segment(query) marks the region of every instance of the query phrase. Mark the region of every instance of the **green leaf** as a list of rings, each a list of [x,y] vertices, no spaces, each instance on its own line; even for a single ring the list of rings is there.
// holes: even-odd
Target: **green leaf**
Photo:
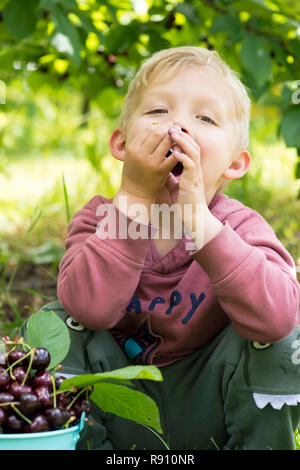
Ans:
[[[103,41],[103,35],[94,25],[92,21],[89,17],[85,16],[83,12],[77,11],[76,12],[76,16],[79,18],[83,29],[88,33],[92,32],[96,34],[101,42]]]
[[[298,161],[295,168],[295,177],[296,179],[300,179],[300,161]]]
[[[60,363],[61,363],[68,353],[70,345],[70,338],[67,326],[65,324],[53,311],[48,312],[44,311],[40,311],[30,316],[27,323],[26,338],[27,343],[32,347],[43,347],[49,350],[51,358],[48,368],[50,370],[54,368]]]
[[[129,380],[134,379],[138,379],[159,381],[163,380],[160,370],[154,366],[129,366],[120,369],[116,369],[112,371],[100,373],[90,374],[86,374],[78,376],[73,377],[65,380],[61,386],[62,389],[68,389],[73,386],[77,388],[81,388],[87,386],[110,380],[119,381]]]
[[[281,131],[287,146],[290,147],[300,147],[300,109],[291,109],[284,113],[280,126]]]
[[[155,28],[146,28],[145,31],[149,36],[149,39],[148,48],[151,53],[153,53],[161,49],[166,49],[170,47],[170,42],[165,38],[161,35],[161,31],[159,28],[153,29]]]
[[[49,9],[55,4],[63,4],[64,8],[72,9],[76,9],[77,8],[77,4],[75,0],[41,0],[40,7],[42,9]]]
[[[201,24],[201,19],[197,10],[195,6],[186,2],[182,2],[175,6],[174,11],[176,11],[180,13],[185,16],[189,23],[196,24]]]
[[[81,50],[81,46],[79,34],[76,27],[70,22],[66,14],[60,5],[52,5],[51,10],[56,28],[54,35],[51,42],[56,48],[60,52],[64,53],[71,58],[76,65],[80,65],[81,61],[81,57],[80,54]]]
[[[227,33],[231,36],[232,40],[236,42],[240,39],[242,32],[242,27],[237,17],[229,15],[221,14],[223,15],[218,15],[214,20],[212,25],[210,29],[211,33],[215,33],[218,32],[223,31]]]
[[[105,412],[113,413],[119,416],[153,428],[160,433],[162,433],[161,425],[160,424],[159,411],[154,400],[140,391],[133,390],[125,386],[114,384],[102,383],[94,386],[94,390],[90,397],[96,404],[100,408]]]
[[[247,34],[243,39],[241,45],[241,50],[240,54],[241,60],[243,66],[254,78],[256,82],[258,87],[262,87],[270,79],[272,71],[272,61],[268,52],[267,47],[268,43],[265,39],[254,34]]]
[[[24,38],[29,35],[34,31],[36,23],[36,19],[35,8],[38,2],[35,0],[27,0],[25,5],[23,0],[10,0],[3,12],[3,20],[5,25],[8,30],[15,38],[19,40]]]

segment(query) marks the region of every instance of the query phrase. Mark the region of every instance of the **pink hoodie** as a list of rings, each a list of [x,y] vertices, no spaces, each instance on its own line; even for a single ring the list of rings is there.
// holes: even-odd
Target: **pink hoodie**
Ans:
[[[271,343],[278,341],[290,334],[300,321],[300,286],[296,278],[295,266],[291,257],[276,237],[272,229],[258,213],[221,193],[217,193],[210,204],[209,209],[225,226],[220,233],[198,251],[188,251],[185,245],[188,240],[184,237],[165,257],[159,258],[151,238],[125,239],[100,239],[96,232],[97,225],[102,218],[99,214],[104,204],[109,204],[113,201],[98,195],[76,213],[69,226],[66,242],[67,250],[60,264],[58,280],[58,298],[64,308],[76,321],[93,330],[110,330],[127,354],[137,363],[164,365],[179,359],[208,343],[231,322],[238,333],[248,340]],[[134,222],[116,210],[120,221],[128,226]],[[150,234],[150,226],[142,226],[145,231]]]

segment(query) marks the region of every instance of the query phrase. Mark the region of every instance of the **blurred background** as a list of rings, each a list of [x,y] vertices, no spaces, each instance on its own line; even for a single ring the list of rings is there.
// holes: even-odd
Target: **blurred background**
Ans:
[[[295,0],[192,0],[188,1],[166,0],[0,0],[0,287],[0,321],[2,334],[12,335],[25,318],[56,297],[56,281],[59,262],[63,254],[68,224],[73,215],[97,193],[111,198],[119,188],[122,164],[111,157],[108,144],[110,133],[118,125],[118,118],[128,84],[143,61],[159,49],[181,45],[195,45],[217,50],[226,61],[237,71],[248,88],[253,103],[251,121],[250,150],[252,157],[252,169],[244,178],[231,184],[225,192],[260,212],[271,225],[279,238],[294,258],[296,265],[300,264],[300,4]]]

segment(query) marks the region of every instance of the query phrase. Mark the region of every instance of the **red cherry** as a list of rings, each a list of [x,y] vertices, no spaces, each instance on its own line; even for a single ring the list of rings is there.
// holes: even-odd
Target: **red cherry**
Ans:
[[[6,369],[4,367],[0,367],[0,390],[6,390],[7,386],[10,382],[10,377],[9,372],[5,372]]]
[[[49,388],[45,386],[41,386],[34,389],[34,393],[37,397],[44,408],[51,407],[53,407],[53,399],[50,394]]]
[[[27,370],[25,367],[21,366],[18,365],[12,369],[12,374],[15,378],[17,382],[22,383],[26,375]],[[31,374],[28,374],[26,380],[27,385],[29,383],[31,378],[30,375]]]
[[[38,370],[35,374],[32,384],[33,384],[33,387],[37,388],[35,387],[45,386],[52,390],[53,386],[52,380],[52,376],[50,372],[46,370]]]
[[[24,431],[28,433],[32,433],[49,431],[50,427],[46,417],[42,414],[38,414],[33,418],[32,422],[24,427]]]
[[[10,386],[9,391],[15,398],[19,398],[22,394],[23,393],[32,393],[32,387],[29,385],[21,385],[19,382],[15,381],[16,382],[12,382]]]

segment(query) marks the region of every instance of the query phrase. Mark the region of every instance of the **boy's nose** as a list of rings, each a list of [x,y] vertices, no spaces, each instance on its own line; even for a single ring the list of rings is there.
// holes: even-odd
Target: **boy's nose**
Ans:
[[[188,130],[186,128],[182,127],[180,127],[182,126],[177,124],[173,127],[176,128],[178,128],[178,131],[180,128],[182,132],[188,133]]]

